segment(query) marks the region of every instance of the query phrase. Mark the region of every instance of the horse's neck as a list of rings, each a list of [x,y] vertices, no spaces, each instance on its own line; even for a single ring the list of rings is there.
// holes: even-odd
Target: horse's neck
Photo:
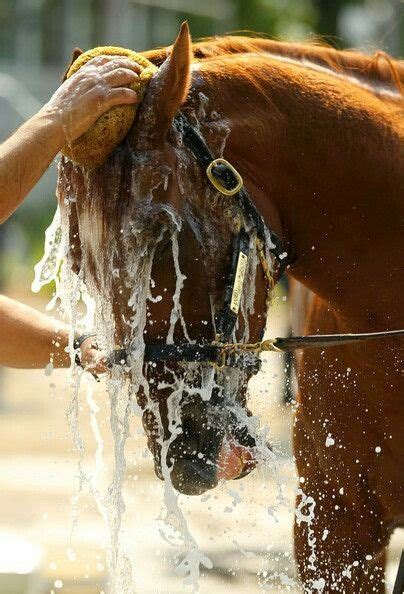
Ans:
[[[283,239],[292,263],[291,273],[316,293],[345,310],[354,286],[354,300],[362,302],[366,292],[366,301],[378,301],[380,276],[393,270],[393,281],[396,263],[400,261],[399,201],[400,157],[399,139],[394,127],[394,117],[380,100],[340,79],[330,80],[319,73],[312,73],[307,79],[290,65],[275,66],[272,62],[265,76],[265,62],[263,58],[259,65],[259,78],[251,85],[252,75],[225,78],[210,78],[207,93],[216,109],[229,117],[231,131],[224,154],[242,173],[247,187],[266,221]],[[245,61],[246,71],[251,66]]]
[[[237,36],[226,36],[221,38],[200,42],[193,45],[194,52],[197,57],[219,56],[231,53],[239,53],[254,52],[270,54],[285,59],[295,60],[305,64],[312,64],[354,77],[367,84],[385,84],[394,88],[404,83],[404,64],[382,52],[377,52],[373,57],[353,51],[342,51],[322,45],[311,43],[293,43],[261,38],[252,38]]]
[[[198,61],[233,54],[240,54],[253,52],[271,54],[286,59],[294,60],[307,64],[311,63],[337,72],[352,76],[367,84],[385,84],[393,89],[404,84],[404,65],[402,61],[395,60],[383,52],[377,52],[373,57],[353,51],[340,51],[328,46],[312,43],[291,43],[256,37],[235,36],[231,35],[202,40],[193,44],[193,54]],[[145,56],[159,66],[166,59],[170,48],[160,48],[144,52]]]

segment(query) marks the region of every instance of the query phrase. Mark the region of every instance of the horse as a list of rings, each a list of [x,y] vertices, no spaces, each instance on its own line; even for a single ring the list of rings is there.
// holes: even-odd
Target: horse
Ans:
[[[99,169],[91,173],[62,158],[58,190],[59,202],[69,226],[71,266],[82,276],[94,295],[108,295],[109,310],[102,319],[114,319],[114,330],[106,340],[109,347],[134,343],[210,342],[215,332],[215,314],[222,303],[232,252],[232,242],[239,229],[240,214],[231,197],[218,195],[174,124],[179,112],[195,125],[214,156],[222,156],[237,169],[259,214],[285,247],[288,275],[311,293],[305,307],[304,326],[311,333],[366,332],[397,329],[403,325],[403,281],[402,256],[403,106],[401,88],[404,78],[404,63],[378,52],[374,57],[312,44],[294,44],[232,35],[192,43],[187,25],[183,24],[173,47],[142,52],[158,68],[149,85],[130,135]],[[385,552],[393,529],[402,523],[404,511],[402,405],[402,343],[398,338],[363,344],[344,345],[305,351],[299,360],[297,406],[293,431],[294,451],[299,479],[294,539],[296,560],[305,591],[359,593],[384,592]],[[135,383],[157,474],[166,478],[162,469],[162,446],[155,417],[160,413],[173,485],[181,491],[197,495],[215,486],[219,478],[237,479],[254,467],[257,447],[247,411],[246,388],[252,369],[232,370],[192,363],[192,379],[184,383],[184,367],[159,361],[146,365],[146,382]],[[234,333],[238,341],[258,342],[265,318],[267,301],[266,277],[256,257],[248,270],[248,293]],[[167,403],[174,393],[181,419],[172,418]],[[134,350],[140,360],[144,350]]]

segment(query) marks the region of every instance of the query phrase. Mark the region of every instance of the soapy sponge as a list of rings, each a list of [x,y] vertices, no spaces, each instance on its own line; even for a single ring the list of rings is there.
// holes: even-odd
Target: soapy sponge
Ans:
[[[93,168],[101,165],[109,155],[127,135],[134,121],[137,109],[139,104],[119,105],[114,106],[97,119],[95,123],[79,138],[64,146],[62,153],[76,163],[80,165]],[[131,50],[119,47],[107,46],[94,48],[83,53],[73,62],[66,76],[68,78],[76,72],[85,64],[94,57],[102,55],[113,55],[126,57],[137,63],[142,69],[138,80],[131,84],[130,88],[136,91],[140,102],[144,94],[146,87],[157,67],[143,56]]]

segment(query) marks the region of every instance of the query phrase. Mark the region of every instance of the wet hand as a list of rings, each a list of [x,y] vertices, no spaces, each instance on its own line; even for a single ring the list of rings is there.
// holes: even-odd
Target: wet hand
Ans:
[[[80,345],[81,357],[80,355],[81,366],[87,371],[93,374],[98,375],[108,372],[107,361],[106,357],[99,351],[96,343],[94,337],[89,337]]]
[[[83,66],[60,86],[42,110],[54,121],[57,131],[61,136],[61,147],[67,142],[71,142],[85,133],[102,114],[115,105],[130,104],[135,104],[138,100],[136,92],[127,87],[136,80],[141,69],[139,65],[125,57],[107,56],[97,56]]]

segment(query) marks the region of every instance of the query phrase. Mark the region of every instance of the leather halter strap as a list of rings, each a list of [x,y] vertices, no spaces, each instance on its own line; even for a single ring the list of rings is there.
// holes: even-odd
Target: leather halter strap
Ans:
[[[204,344],[190,344],[190,343],[163,345],[156,344],[145,346],[144,361],[149,362],[163,361],[168,362],[204,362],[214,364],[217,368],[230,367],[239,367],[248,368],[253,372],[259,369],[256,358],[260,353],[273,351],[286,352],[310,348],[326,348],[373,340],[399,338],[404,336],[404,330],[398,330],[369,333],[294,336],[283,338],[277,338],[251,344],[216,344],[212,343]],[[110,364],[117,364],[126,365],[130,354],[130,350],[124,349],[117,349],[109,359]]]
[[[250,244],[254,244],[258,254],[267,287],[267,306],[274,285],[274,281],[267,260],[266,251],[271,255],[278,280],[282,276],[288,263],[282,243],[274,231],[267,226],[244,185],[242,177],[230,163],[222,158],[215,159],[199,130],[181,113],[174,120],[174,127],[181,136],[185,145],[190,151],[206,174],[212,185],[222,194],[229,197],[239,206],[241,229],[233,242],[230,270],[224,291],[224,302],[222,307],[215,317],[215,342],[225,343],[231,339],[237,320],[250,248]],[[265,320],[260,334],[262,339],[265,329]]]
[[[224,358],[224,351],[221,345],[213,343],[200,344],[186,343],[180,344],[149,344],[145,345],[144,358],[144,362],[186,362],[209,363],[218,368],[229,367],[242,368],[247,371],[253,373],[258,373],[260,366],[260,361],[255,352],[243,350],[226,351],[226,354]],[[130,349],[116,349],[108,359],[109,365],[125,365],[129,363],[131,353]]]
[[[183,138],[184,143],[193,154],[200,165],[206,170],[210,172],[209,179],[218,181],[229,194],[238,204],[243,215],[251,224],[257,236],[264,244],[268,244],[267,240],[268,234],[272,245],[266,245],[269,251],[276,261],[278,268],[277,273],[279,279],[283,274],[288,263],[285,250],[279,237],[265,223],[260,213],[251,199],[239,175],[233,167],[223,159],[215,159],[201,134],[181,112],[174,120],[174,125]],[[217,189],[224,193],[220,186],[214,184]],[[234,193],[232,188],[238,188]]]
[[[277,278],[282,275],[288,263],[281,241],[266,224],[249,195],[238,172],[225,159],[215,159],[201,134],[187,119],[182,113],[174,119],[174,126],[181,135],[185,145],[192,153],[200,165],[205,170],[210,181],[222,194],[233,197],[238,204],[249,230],[242,228],[234,240],[230,273],[225,288],[224,305],[215,318],[216,328],[216,339],[210,343],[150,344],[145,345],[144,362],[204,362],[213,364],[216,368],[237,367],[255,373],[260,369],[259,353],[271,351],[290,351],[309,348],[324,348],[371,340],[404,337],[404,329],[370,333],[319,335],[298,336],[272,339],[250,344],[228,342],[238,317],[238,307],[232,307],[235,289],[239,292],[242,287],[236,287],[239,262],[242,257],[248,258],[250,243],[250,233],[254,234],[260,260],[270,291],[274,283],[268,268],[264,247],[268,250],[277,266]],[[130,349],[116,349],[109,358],[109,364],[126,365],[129,361],[131,353]]]

